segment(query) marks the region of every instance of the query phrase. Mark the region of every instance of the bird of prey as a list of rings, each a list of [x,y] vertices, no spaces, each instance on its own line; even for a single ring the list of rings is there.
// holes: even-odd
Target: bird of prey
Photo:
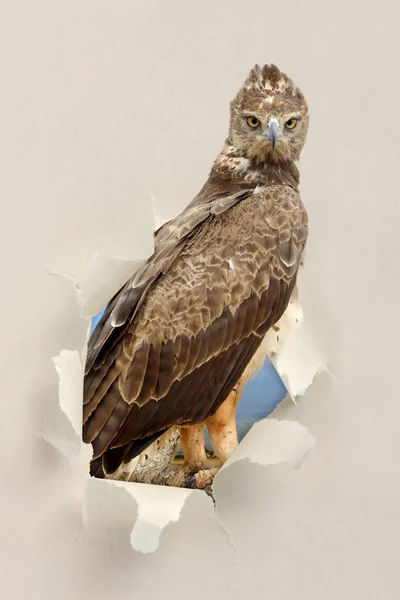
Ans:
[[[259,353],[265,335],[282,317],[293,293],[308,234],[307,215],[298,191],[299,173],[296,164],[305,142],[309,119],[307,105],[302,93],[286,75],[273,65],[256,65],[230,105],[229,133],[224,146],[214,163],[207,181],[198,194],[182,213],[155,232],[154,253],[110,301],[89,342],[84,385],[83,440],[93,446],[91,474],[98,477],[111,476],[174,426],[178,426],[186,465],[195,464],[199,475],[207,468],[202,429],[206,423],[215,453],[223,463],[236,445],[235,408],[238,396],[237,386]],[[201,477],[193,477],[182,484],[200,486]]]

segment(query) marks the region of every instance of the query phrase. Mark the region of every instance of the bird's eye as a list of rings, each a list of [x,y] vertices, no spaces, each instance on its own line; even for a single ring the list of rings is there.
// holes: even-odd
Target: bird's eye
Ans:
[[[292,118],[288,120],[285,125],[287,129],[294,129],[296,127],[297,123],[297,119],[296,118]]]
[[[259,127],[260,123],[260,122],[257,118],[253,116],[250,116],[246,118],[246,121],[249,127],[254,128],[255,128]]]

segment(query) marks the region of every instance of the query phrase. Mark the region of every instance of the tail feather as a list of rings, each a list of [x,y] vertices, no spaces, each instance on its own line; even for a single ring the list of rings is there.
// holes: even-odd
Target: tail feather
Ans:
[[[90,475],[99,478],[103,478],[108,475],[115,473],[122,463],[128,463],[133,459],[143,453],[148,447],[165,433],[168,430],[166,429],[159,432],[157,432],[144,438],[135,440],[123,446],[108,450],[100,457],[91,461],[90,468]]]

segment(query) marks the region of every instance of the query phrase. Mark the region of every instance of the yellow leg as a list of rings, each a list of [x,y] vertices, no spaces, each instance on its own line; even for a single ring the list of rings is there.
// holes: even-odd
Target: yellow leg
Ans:
[[[207,427],[209,436],[215,452],[222,464],[224,464],[238,444],[236,425],[236,406],[240,396],[238,390],[238,386],[236,386],[214,414],[206,419],[205,423]]]
[[[180,434],[180,440],[182,445],[185,463],[199,463],[204,464],[208,463],[204,445],[204,424],[189,426],[183,426],[179,428]]]
[[[218,470],[212,462],[207,459],[204,443],[204,424],[200,424],[193,426],[185,426],[179,427],[180,437],[184,455],[184,464],[176,470],[174,474],[170,477],[169,484],[175,486],[202,489],[211,484],[214,476]]]
[[[238,444],[235,417],[237,403],[241,394],[240,386],[236,386],[213,416],[207,418],[203,424],[192,426],[185,426],[179,427],[180,437],[184,455],[184,463],[171,478],[169,485],[204,489],[211,485],[218,468],[215,463],[207,459],[204,444],[204,425],[206,425],[213,448],[221,464],[225,462]]]

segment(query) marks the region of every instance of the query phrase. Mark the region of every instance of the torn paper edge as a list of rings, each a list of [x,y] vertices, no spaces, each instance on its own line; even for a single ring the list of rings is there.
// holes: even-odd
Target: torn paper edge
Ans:
[[[89,266],[85,274],[79,283],[75,283],[78,301],[81,311],[81,315],[85,317],[92,317],[96,315],[136,272],[145,261],[145,257],[134,260],[130,260],[96,253],[91,257]]]
[[[80,440],[82,433],[82,407],[72,400],[78,398],[82,395],[83,369],[80,357],[77,351],[62,350],[59,356],[52,359],[59,377],[59,402],[60,408],[69,420],[75,432]]]
[[[158,548],[162,531],[170,524],[178,521],[187,499],[199,494],[209,501],[210,516],[215,516],[211,500],[202,491],[114,480],[99,480],[86,476],[85,483],[83,518],[87,526],[101,510],[101,495],[105,489],[108,498],[113,489],[118,491],[113,499],[117,513],[122,489],[133,499],[137,508],[137,516],[131,525],[126,520],[127,536],[128,530],[132,549],[142,552],[153,552]],[[312,449],[314,442],[307,430],[295,422],[279,421],[267,418],[255,424],[221,470],[240,460],[248,460],[263,465],[278,464],[282,462],[290,462],[297,467]],[[74,282],[78,302],[83,314],[87,317],[95,315],[136,270],[140,261],[132,261],[96,254],[92,258],[87,272],[79,283]],[[80,447],[86,446],[81,440],[81,421],[83,378],[83,365],[86,347],[81,352],[64,350],[53,360],[59,375],[59,407],[71,424],[71,435],[75,441],[79,437]],[[297,323],[301,308],[296,299],[280,321],[281,337],[265,341],[265,352],[276,364],[279,375],[287,377],[289,386],[295,372],[291,363],[298,347],[298,341],[293,344],[293,322]],[[320,361],[313,361],[317,354],[310,352],[310,362],[315,368],[311,378],[311,368],[307,376],[310,383],[318,371]],[[291,387],[291,394],[303,390],[305,378]],[[77,451],[71,453],[67,442],[62,451],[73,459]],[[278,362],[286,350],[286,359]],[[288,332],[287,336],[282,333],[285,327]],[[59,450],[61,444],[54,444]],[[300,333],[299,340],[304,339]]]
[[[296,287],[286,310],[281,318],[266,334],[263,343],[267,348],[266,353],[284,384],[291,399],[296,405],[296,398],[303,396],[318,374],[325,372],[329,372],[326,359],[317,348],[306,328],[303,311],[299,300],[297,287]]]
[[[48,443],[54,447],[68,460],[72,461],[76,459],[80,451],[82,445],[81,436],[82,410],[76,399],[81,397],[81,389],[83,377],[82,366],[78,352],[63,350],[59,356],[52,359],[54,365],[58,374],[58,398],[59,418],[54,418],[56,414],[47,415],[38,434]]]
[[[245,460],[265,466],[269,466],[288,463],[298,469],[313,449],[316,441],[306,428],[295,421],[283,420],[268,417],[255,423],[243,439],[233,454],[221,468],[220,472],[241,460]]]
[[[160,215],[159,210],[157,205],[157,201],[152,191],[150,189],[149,192],[151,199],[152,203],[153,221],[154,230],[155,232],[166,223],[171,219]]]
[[[103,508],[101,498],[104,493],[120,518],[121,514],[120,489],[124,491],[135,503],[131,505],[136,507],[136,518],[132,518],[132,514],[125,515],[127,531],[133,550],[144,553],[150,553],[156,551],[159,546],[161,534],[168,525],[179,520],[181,512],[189,497],[193,495],[205,495],[198,490],[183,489],[142,483],[126,482],[115,480],[88,478],[85,483],[85,489],[83,507],[83,524],[86,531],[95,525],[97,519],[102,519]],[[210,512],[212,512],[212,500],[208,498],[210,505]]]

